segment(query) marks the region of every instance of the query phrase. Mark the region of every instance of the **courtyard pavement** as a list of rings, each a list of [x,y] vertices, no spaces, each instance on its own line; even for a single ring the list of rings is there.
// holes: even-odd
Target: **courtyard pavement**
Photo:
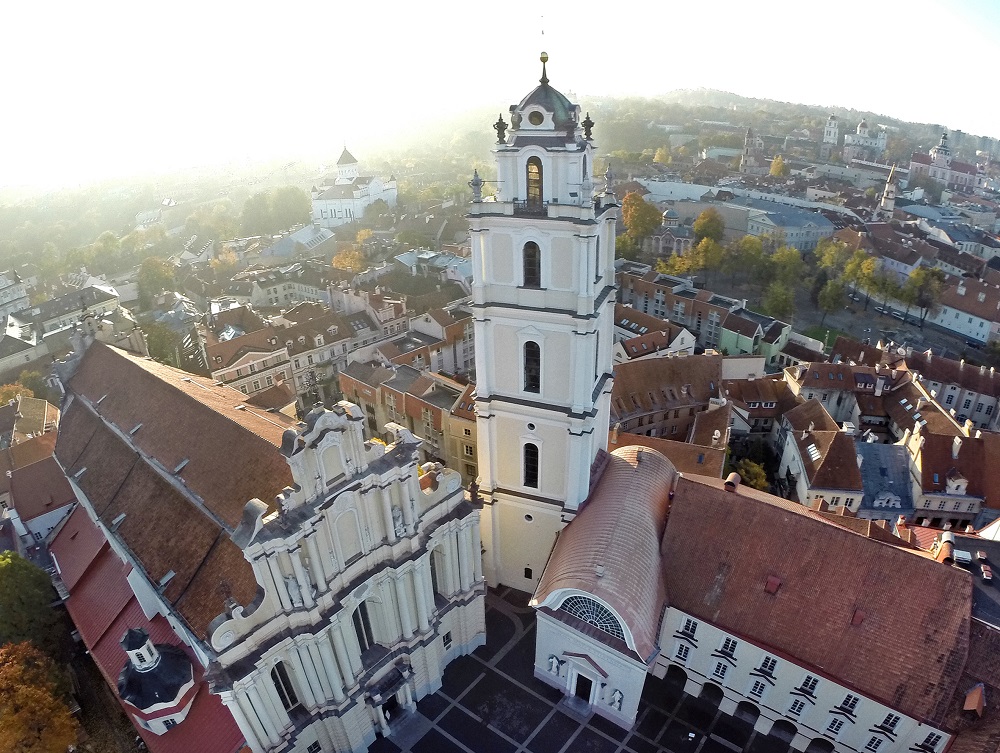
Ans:
[[[369,753],[571,753],[788,753],[788,744],[773,737],[755,734],[750,723],[725,715],[709,702],[684,695],[681,688],[650,676],[646,682],[635,727],[627,731],[598,716],[580,717],[563,703],[561,693],[533,678],[535,631],[534,611],[527,606],[529,595],[509,589],[488,592],[486,602],[487,643],[472,654],[452,661],[445,673],[441,690],[418,701],[417,712],[394,721],[390,738],[378,738]]]

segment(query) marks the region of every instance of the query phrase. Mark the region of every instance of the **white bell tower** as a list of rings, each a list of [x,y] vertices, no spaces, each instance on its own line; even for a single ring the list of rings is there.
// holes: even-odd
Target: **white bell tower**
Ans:
[[[484,199],[478,174],[473,181],[473,202],[469,211],[474,265],[473,291],[476,346],[476,399],[485,576],[489,582],[531,591],[537,582],[557,534],[588,496],[591,465],[607,444],[612,373],[613,324],[615,300],[614,265],[616,202],[609,185],[595,198],[591,178],[593,163],[590,116],[580,121],[580,108],[549,85],[543,52],[540,84],[510,110],[510,126],[501,117],[494,126],[499,137],[494,148],[498,170],[497,195]]]

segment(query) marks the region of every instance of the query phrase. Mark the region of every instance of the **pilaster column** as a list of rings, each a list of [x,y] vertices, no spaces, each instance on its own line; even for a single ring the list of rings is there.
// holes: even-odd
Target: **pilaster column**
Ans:
[[[458,551],[459,573],[459,579],[462,592],[466,592],[470,589],[472,576],[472,564],[470,561],[470,549],[468,543],[468,528],[462,527],[455,534],[455,544]]]
[[[270,745],[276,745],[281,739],[278,730],[278,726],[272,717],[269,704],[266,703],[255,681],[246,687],[246,695],[264,731]]]
[[[240,696],[244,696],[242,701],[246,704],[245,693],[233,690],[220,692],[220,699],[232,715],[248,745],[254,753],[262,753],[266,750],[268,739],[252,708],[245,709],[240,701]]]
[[[386,719],[382,706],[377,706],[379,707],[373,708],[373,712],[377,718],[378,726],[383,737],[388,737],[390,734],[390,728]]]
[[[454,595],[459,591],[460,587],[458,570],[459,566],[457,536],[455,533],[448,533],[445,538],[444,544],[447,548],[448,553],[447,564],[446,568],[449,586],[449,594]]]
[[[363,668],[360,658],[360,652],[356,653],[348,648],[346,651],[353,676],[356,677],[362,672]],[[347,621],[341,620],[339,623],[339,629],[345,642],[345,646],[351,646],[356,640],[352,641],[347,634],[349,630],[353,631],[353,624],[346,624]]]
[[[425,576],[421,578],[421,587],[426,603],[429,615],[433,615],[436,608],[435,599],[435,593],[431,571],[431,559],[434,555],[432,552],[428,554],[423,567]]]
[[[404,483],[401,483],[406,479],[400,479],[400,483],[395,486],[403,516],[404,523],[408,532],[414,533],[415,529],[414,509],[410,503],[410,499]]]
[[[305,646],[309,655],[309,661],[314,665],[314,671],[322,670],[322,662],[319,653],[318,644],[314,641],[309,641]],[[329,698],[333,695],[330,680],[325,676],[325,672],[320,671],[318,676],[319,686],[322,690],[324,698]]]
[[[471,545],[474,574],[474,579],[477,584],[483,580],[482,561],[482,549],[480,525],[478,515],[473,520],[471,535]]]
[[[320,552],[320,548],[318,545],[319,534],[316,530],[305,538],[306,548],[309,558],[310,567],[315,577],[318,593],[325,593],[328,589],[328,582],[327,569]]]
[[[346,676],[350,676],[351,682],[348,687],[353,686],[353,680],[356,675],[354,668],[349,658],[349,654],[345,640],[339,622],[336,622],[331,625],[330,634],[333,643],[337,661]]]
[[[289,551],[291,561],[293,570],[300,589],[300,595],[306,608],[312,608],[315,603],[312,594],[312,586],[306,573],[301,558],[301,548],[296,548]]]
[[[394,583],[402,632],[402,637],[407,640],[413,636],[413,621],[410,609],[409,597],[406,591],[405,572],[397,572],[393,579]]]
[[[291,611],[292,605],[277,560],[276,553],[265,557],[266,563],[272,579],[274,589],[278,596],[283,611]]]
[[[426,590],[423,583],[424,579],[425,560],[421,559],[416,561],[413,572],[413,577],[415,601],[419,633],[426,633],[429,628],[428,616],[429,610],[426,598]]]
[[[339,703],[343,701],[345,697],[344,690],[344,682],[338,667],[329,638],[326,634],[322,634],[317,637],[319,651],[323,668],[331,686],[332,696],[335,702]]]
[[[266,706],[270,712],[270,717],[277,729],[279,737],[290,721],[289,717],[277,695],[273,680],[270,675],[270,669],[257,676],[255,684],[258,688]]]
[[[330,564],[331,568],[329,571],[331,578],[343,569],[343,560],[338,548],[339,544],[329,516],[329,510],[326,515],[324,514],[319,531],[321,538],[319,542],[328,554],[329,558],[326,562]]]
[[[313,687],[317,687],[315,681],[311,682],[305,665],[308,661],[308,656],[305,657],[305,663],[299,653],[298,647],[293,644],[288,647],[288,657],[298,680],[297,687],[297,691],[302,694],[302,700],[308,708],[314,708],[317,704],[317,699],[313,691]]]
[[[398,539],[396,535],[392,517],[391,498],[384,493],[379,493],[380,498],[384,524],[386,529],[386,536],[390,544],[395,544]]]

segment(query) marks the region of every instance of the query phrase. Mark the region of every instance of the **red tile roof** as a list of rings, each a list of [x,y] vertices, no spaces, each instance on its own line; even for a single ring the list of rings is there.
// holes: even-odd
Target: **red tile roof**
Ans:
[[[76,502],[75,495],[55,458],[51,456],[32,464],[13,470],[10,482],[11,500],[14,508],[23,521],[29,521],[35,518]]]
[[[106,543],[105,537],[92,521],[83,506],[77,506],[55,537],[49,547],[49,551],[54,560],[63,583],[72,592],[83,575],[96,558]]]
[[[908,715],[936,723],[942,722],[966,660],[972,595],[972,580],[966,571],[932,561],[911,550],[868,538],[829,522],[804,507],[740,486],[737,493],[725,492],[721,480],[687,477],[679,479],[663,541],[664,564],[670,605],[774,651]],[[764,589],[769,577],[780,579],[780,588],[773,594]],[[861,624],[852,624],[857,609],[866,615]]]
[[[644,662],[652,657],[657,648],[658,628],[666,598],[664,575],[660,565],[659,544],[669,505],[668,493],[676,472],[670,462],[658,452],[632,445],[620,448],[611,453],[603,474],[579,513],[560,534],[531,601],[540,604],[561,589],[578,589],[595,596],[613,608],[624,621],[632,636],[635,650]]]
[[[90,558],[94,543],[93,534],[102,535],[90,522],[90,532],[85,530],[90,519],[77,518],[78,509],[53,543],[60,555],[60,565],[64,568],[64,580],[70,592],[67,609],[111,691],[126,713],[131,713],[117,694],[117,677],[128,659],[119,642],[127,629],[140,627],[146,629],[154,643],[180,646],[190,657],[194,666],[197,693],[185,720],[161,736],[136,728],[151,753],[233,753],[242,749],[245,741],[235,721],[218,697],[210,694],[200,666],[192,650],[180,641],[165,618],[156,614],[151,621],[146,618],[126,579],[129,570],[104,542],[100,555],[88,566],[80,566]],[[66,572],[78,572],[82,571],[71,587],[65,577]]]

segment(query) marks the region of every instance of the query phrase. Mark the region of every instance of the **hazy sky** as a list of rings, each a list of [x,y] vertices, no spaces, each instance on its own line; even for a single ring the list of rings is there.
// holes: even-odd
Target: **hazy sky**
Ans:
[[[408,126],[487,104],[500,112],[532,88],[539,75],[538,51],[546,49],[553,86],[580,95],[653,95],[680,88],[709,87],[751,96],[875,111],[908,120],[935,122],[970,133],[1000,136],[1000,108],[992,82],[1000,55],[1000,3],[995,0],[842,0],[833,4],[804,0],[715,0],[711,2],[542,2],[297,0],[270,3],[190,0],[159,3],[118,0],[55,0],[47,3],[5,1],[0,8],[3,114],[0,118],[0,184],[63,184],[205,164],[336,153],[345,142],[358,157]]]

